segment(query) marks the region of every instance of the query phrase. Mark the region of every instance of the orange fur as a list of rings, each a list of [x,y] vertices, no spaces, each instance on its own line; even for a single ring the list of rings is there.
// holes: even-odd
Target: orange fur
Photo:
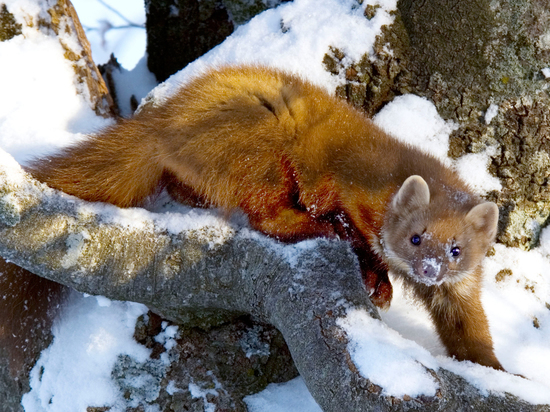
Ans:
[[[361,113],[317,87],[294,76],[266,68],[250,67],[229,67],[195,78],[160,106],[147,109],[89,139],[54,156],[37,162],[28,169],[37,178],[53,187],[87,200],[109,202],[122,207],[138,205],[161,185],[166,185],[174,197],[200,205],[213,205],[229,210],[240,207],[248,216],[252,226],[266,234],[288,242],[319,236],[338,237],[350,241],[357,254],[368,291],[377,306],[388,307],[392,294],[388,269],[407,279],[409,285],[430,310],[438,331],[451,355],[501,369],[494,355],[486,319],[479,300],[480,261],[494,237],[494,206],[480,208],[467,219],[469,212],[482,203],[454,173],[434,158],[387,135]],[[466,254],[460,259],[449,257],[448,246],[459,241]],[[416,230],[423,238],[422,248],[409,243]],[[469,282],[474,286],[469,289],[463,286]]]

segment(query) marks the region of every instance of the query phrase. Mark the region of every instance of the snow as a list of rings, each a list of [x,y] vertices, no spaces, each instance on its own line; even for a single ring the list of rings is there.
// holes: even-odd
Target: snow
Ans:
[[[121,61],[122,69],[113,71],[113,81],[116,85],[116,89],[117,99],[121,115],[125,117],[130,117],[132,113],[130,102],[133,95],[138,103],[158,84],[155,77],[147,68],[147,59],[144,55],[137,63],[132,70],[126,70]]]
[[[504,392],[517,395],[529,402],[536,404],[548,404],[550,397],[548,393],[548,386],[544,384],[530,381],[519,376],[511,375],[504,372],[485,367],[469,362],[457,362],[450,358],[439,358],[440,366],[461,376],[480,390],[482,394],[487,394],[491,391],[503,393]]]
[[[155,205],[154,212],[140,208],[134,208],[120,209],[109,204],[96,203],[78,204],[78,213],[82,215],[94,215],[99,217],[102,222],[115,224],[128,229],[143,229],[154,225],[159,229],[163,229],[172,234],[177,234],[185,230],[201,231],[210,239],[212,247],[223,242],[234,235],[235,231],[234,224],[240,223],[239,216],[229,220],[224,218],[222,212],[214,209],[195,209],[181,205]]]
[[[434,329],[428,313],[424,307],[415,301],[409,296],[400,279],[389,276],[393,287],[393,298],[391,306],[389,310],[379,312],[384,323],[400,333],[403,338],[413,340],[421,346],[426,349],[434,356],[445,355],[445,349]]]
[[[257,394],[245,397],[245,402],[250,412],[323,412],[309,393],[302,378],[298,377],[288,382],[279,384],[271,384],[263,391]]]
[[[425,310],[414,303],[394,280],[395,298],[389,311],[381,314],[384,324],[353,308],[338,322],[349,338],[349,350],[360,373],[382,387],[385,394],[396,396],[434,395],[438,386],[422,365],[434,369],[444,368],[454,371],[483,391],[509,392],[533,403],[550,403],[550,228],[542,232],[540,248],[527,252],[496,245],[494,255],[485,260],[485,280],[483,297],[497,356],[508,371],[525,376],[529,380],[466,362],[458,362],[447,357]],[[155,89],[154,95],[161,98],[170,95],[176,87],[209,68],[229,63],[254,63],[278,67],[296,73],[331,91],[344,80],[331,76],[323,69],[322,60],[330,45],[343,50],[350,60],[358,60],[363,53],[371,51],[375,36],[383,24],[391,23],[396,1],[365,1],[361,7],[354,0],[296,0],[263,13],[239,28],[223,43]],[[113,411],[124,410],[122,396],[114,387],[111,371],[118,356],[126,354],[137,362],[146,361],[149,352],[132,339],[135,320],[147,310],[141,305],[111,301],[102,297],[87,297],[75,294],[54,327],[54,342],[43,353],[31,373],[31,391],[22,399],[26,411],[78,411],[94,405],[111,405]],[[111,123],[96,116],[82,97],[75,92],[72,67],[63,57],[64,51],[56,40],[34,29],[25,28],[24,35],[0,43],[0,61],[11,62],[0,66],[0,147],[22,164],[35,156],[43,156]],[[375,117],[375,122],[398,138],[422,148],[451,165],[481,194],[499,187],[499,183],[487,173],[487,165],[491,149],[453,162],[447,158],[448,137],[458,125],[442,120],[429,100],[411,95],[397,97]],[[140,209],[121,210],[108,205],[81,205],[80,213],[96,214],[130,228],[149,226],[153,222],[174,234],[187,227],[200,231],[210,226],[222,230],[212,246],[235,234],[234,225],[244,225],[242,216],[228,222],[218,212],[163,205],[153,212]],[[126,70],[120,71],[121,87],[141,98],[154,83],[144,64],[143,45],[134,32],[119,30],[106,32],[107,47],[114,50]],[[261,393],[247,397],[245,401],[252,412],[320,412],[301,378],[283,384],[271,385]],[[91,12],[93,1],[81,0],[74,2],[85,26],[98,27],[105,11]],[[27,16],[39,17],[38,1],[6,0],[7,7],[20,19]],[[0,162],[14,172],[1,176],[15,186],[19,183],[18,167],[11,156],[0,150]],[[281,248],[281,253],[293,264],[298,254],[315,247],[315,240]],[[105,62],[108,57],[97,31],[88,31],[97,63]],[[74,264],[86,232],[70,237],[66,265]],[[178,328],[163,324],[163,331],[156,339],[168,348],[174,344]],[[114,7],[130,7],[124,12],[132,21],[143,22],[139,2],[128,1]],[[168,387],[174,392],[190,390],[194,396],[206,398],[207,391],[194,381],[188,388]],[[372,20],[365,19],[362,12],[368,3],[382,6]],[[490,106],[484,119],[489,124],[496,112]],[[243,230],[240,235],[261,239],[256,232]],[[116,26],[124,23],[112,20]]]
[[[474,193],[481,195],[489,192],[493,190],[502,190],[502,185],[499,179],[489,173],[487,166],[490,161],[490,155],[494,153],[496,148],[492,147],[488,147],[485,151],[477,153],[470,153],[463,156],[454,162],[454,167],[461,178],[468,182]]]
[[[168,96],[175,90],[174,86],[181,85],[194,76],[201,74],[210,68],[228,64],[260,64],[283,69],[302,76],[314,83],[331,91],[345,80],[342,78],[336,78],[326,71],[321,63],[330,46],[341,49],[347,56],[348,61],[359,61],[363,54],[372,51],[376,35],[383,24],[392,24],[394,17],[388,13],[396,7],[396,0],[380,2],[365,1],[361,7],[355,0],[297,0],[266,11],[255,17],[248,23],[240,27],[221,44],[173,76],[153,91],[155,98],[160,100]],[[380,3],[381,7],[375,17],[370,20],[365,19],[363,15],[365,7],[369,4]],[[355,43],[349,39],[362,39]]]
[[[491,104],[487,110],[484,119],[486,124],[490,124],[493,118],[495,118],[498,113],[499,109],[498,105],[494,104]]]
[[[459,127],[451,121],[444,121],[439,115],[434,105],[425,98],[410,94],[397,97],[383,108],[374,118],[374,122],[388,133],[395,136],[400,140],[411,145],[419,148],[426,152],[431,154],[445,163],[450,164],[447,154],[449,144],[448,139],[451,132]]]
[[[374,319],[363,310],[352,309],[348,311],[347,316],[339,320],[339,325],[344,329],[350,342],[348,348],[354,362],[363,377],[367,378],[373,383],[382,387],[382,394],[402,398],[405,394],[414,397],[422,395],[434,396],[438,387],[433,377],[425,368],[437,369],[437,363],[427,350],[413,341],[402,338],[399,333],[392,329],[382,322]]]
[[[67,251],[61,263],[62,267],[66,269],[77,265],[78,259],[83,249],[85,244],[85,240],[90,239],[90,234],[84,230],[79,233],[73,233],[68,236],[66,241]]]
[[[139,344],[133,338],[135,323],[138,316],[147,312],[147,307],[134,303],[113,302],[106,306],[103,297],[100,304],[94,297],[84,297],[74,293],[62,316],[53,328],[54,340],[51,346],[44,351],[30,375],[31,392],[23,396],[22,404],[26,411],[41,411],[64,412],[85,411],[88,406],[123,403],[122,394],[115,389],[111,376],[111,371],[119,355],[126,354],[140,361],[145,361],[149,356],[150,350]]]
[[[110,122],[96,116],[84,99],[75,93],[75,87],[73,82],[74,70],[67,60],[60,58],[52,58],[52,56],[63,56],[64,51],[58,41],[38,31],[30,31],[25,38],[18,36],[0,45],[0,62],[12,62],[2,65],[2,75],[0,79],[0,88],[2,95],[0,102],[0,147],[12,154],[18,162],[24,163],[34,156],[42,156],[68,144],[82,137],[84,133],[89,133],[106,126]],[[64,113],[60,115],[60,107]],[[25,81],[15,81],[22,78]]]
[[[204,389],[195,384],[196,383],[191,382],[188,387],[190,393],[193,398],[202,398],[205,405],[204,412],[215,412],[216,408],[215,405],[207,400],[207,395],[209,394],[214,395],[218,395],[218,392],[214,389]]]
[[[166,365],[170,364],[169,358],[168,351],[177,345],[176,341],[178,333],[178,326],[174,325],[169,325],[167,321],[163,321],[161,326],[163,330],[155,337],[155,341],[162,344],[165,348],[166,352],[161,353],[160,358]]]

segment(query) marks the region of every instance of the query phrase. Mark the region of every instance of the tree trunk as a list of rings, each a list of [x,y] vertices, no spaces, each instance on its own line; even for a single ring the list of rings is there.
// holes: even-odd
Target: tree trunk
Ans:
[[[255,15],[267,9],[289,0],[274,0],[268,1],[254,0],[145,0],[146,14],[148,68],[156,77],[159,82],[163,81],[222,42],[237,26],[245,23]]]
[[[30,390],[28,374],[40,354],[51,342],[50,328],[57,308],[54,303],[63,300],[66,290],[59,284],[37,276],[0,259],[0,289],[3,293],[0,312],[4,317],[0,326],[0,411],[21,411],[21,396]],[[0,1],[0,42],[6,41],[23,34],[23,25],[53,37],[59,41],[65,53],[65,58],[70,61],[74,70],[75,91],[88,97],[89,106],[100,116],[111,117],[114,111],[113,102],[105,84],[92,58],[90,45],[84,33],[72,4],[67,0],[59,0],[50,5],[42,4],[44,13],[38,18],[29,14],[18,22],[8,9],[6,5]],[[19,298],[26,293],[21,290],[28,291],[30,295],[38,293],[41,300],[35,304],[22,302]],[[15,355],[6,349],[7,346],[26,348]],[[44,316],[42,312],[49,312],[49,316]],[[12,63],[1,61],[2,65]],[[13,331],[21,332],[14,335]],[[51,300],[52,305],[46,304]]]

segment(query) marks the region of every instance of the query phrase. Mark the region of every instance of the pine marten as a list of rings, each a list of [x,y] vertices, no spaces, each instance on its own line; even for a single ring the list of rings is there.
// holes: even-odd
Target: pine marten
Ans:
[[[393,293],[388,271],[404,279],[405,283],[426,306],[450,356],[503,370],[494,354],[487,319],[480,301],[481,262],[496,235],[498,215],[497,205],[479,199],[454,172],[435,158],[388,135],[357,110],[321,89],[293,75],[262,67],[237,66],[213,70],[191,81],[160,106],[148,108],[86,140],[55,155],[34,163],[27,169],[35,178],[55,188],[89,201],[108,202],[121,207],[137,206],[164,185],[176,199],[198,205],[244,210],[253,229],[286,243],[314,237],[340,238],[349,241],[358,257],[364,282],[373,302],[383,309],[389,305]]]

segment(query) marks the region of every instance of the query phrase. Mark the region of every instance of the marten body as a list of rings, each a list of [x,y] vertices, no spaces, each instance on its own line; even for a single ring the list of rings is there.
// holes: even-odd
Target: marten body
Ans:
[[[478,199],[450,169],[434,158],[387,135],[362,114],[324,91],[296,77],[270,69],[253,67],[228,67],[194,79],[159,107],[145,109],[130,120],[125,120],[82,143],[32,165],[29,170],[35,177],[53,187],[86,200],[108,202],[123,207],[138,205],[163,184],[179,200],[231,209],[239,208],[246,213],[253,228],[286,242],[321,236],[342,238],[350,241],[359,259],[363,276],[372,299],[380,308],[389,305],[392,293],[388,269],[403,279],[430,311],[438,332],[451,356],[502,369],[494,354],[486,317],[480,303],[481,272],[480,263],[496,233],[498,210],[495,205]]]

